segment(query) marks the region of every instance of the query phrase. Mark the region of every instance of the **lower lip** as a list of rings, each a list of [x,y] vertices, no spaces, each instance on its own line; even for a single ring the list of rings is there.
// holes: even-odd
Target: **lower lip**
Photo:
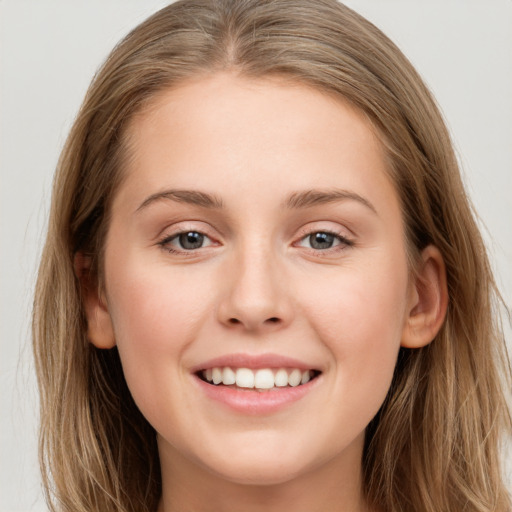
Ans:
[[[254,389],[245,390],[219,385],[213,385],[204,381],[197,376],[193,376],[201,389],[208,398],[219,402],[240,413],[251,415],[260,415],[271,414],[282,410],[306,396],[318,385],[321,375],[319,375],[307,383],[294,387],[279,387],[266,391],[258,391]]]

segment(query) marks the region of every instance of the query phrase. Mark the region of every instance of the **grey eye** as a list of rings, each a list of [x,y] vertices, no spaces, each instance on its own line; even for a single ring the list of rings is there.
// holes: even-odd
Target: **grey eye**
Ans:
[[[323,232],[317,232],[309,235],[308,238],[309,244],[311,248],[320,250],[327,249],[331,248],[336,240],[336,238],[334,234]]]
[[[189,250],[197,249],[202,247],[204,243],[205,235],[200,233],[191,231],[192,232],[186,232],[182,233],[177,236],[177,240],[182,249]]]

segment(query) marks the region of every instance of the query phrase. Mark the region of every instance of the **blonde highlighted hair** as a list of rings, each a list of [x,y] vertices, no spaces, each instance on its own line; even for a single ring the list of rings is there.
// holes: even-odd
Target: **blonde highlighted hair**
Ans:
[[[374,126],[387,152],[389,171],[401,201],[411,259],[428,244],[436,245],[443,255],[447,271],[449,303],[446,321],[433,342],[422,349],[401,349],[391,388],[381,409],[367,429],[363,463],[365,491],[368,502],[384,511],[510,511],[511,503],[503,479],[500,462],[501,438],[511,427],[505,387],[510,373],[498,313],[500,301],[484,246],[461,180],[450,138],[434,99],[414,69],[397,47],[372,24],[336,0],[181,0],[163,9],[133,30],[114,50],[94,78],[60,158],[54,184],[49,226],[37,283],[33,319],[33,338],[41,401],[40,463],[51,511],[95,512],[155,512],[159,500],[161,483],[155,433],[135,405],[126,386],[117,350],[99,350],[88,342],[80,288],[72,263],[78,250],[93,257],[92,274],[99,282],[102,278],[102,253],[112,199],[122,179],[126,126],[156,93],[197,76],[226,70],[250,78],[280,75],[342,98],[364,112]]]

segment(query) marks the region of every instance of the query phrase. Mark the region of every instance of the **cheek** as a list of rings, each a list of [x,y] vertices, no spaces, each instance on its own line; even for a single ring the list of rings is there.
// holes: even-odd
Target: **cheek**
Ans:
[[[212,309],[207,307],[211,300],[212,294],[204,275],[195,276],[185,270],[177,270],[161,265],[157,266],[146,262],[128,262],[118,264],[111,270],[107,287],[109,308],[114,324],[114,329],[121,344],[141,345],[145,349],[164,349],[181,339],[186,343],[189,331],[207,311]]]
[[[307,316],[324,345],[330,350],[337,380],[336,389],[341,389],[354,399],[354,404],[365,404],[376,413],[388,391],[393,374],[400,345],[406,309],[407,275],[406,270],[397,271],[396,268],[406,269],[406,267],[389,265],[386,272],[382,268],[372,271],[370,266],[364,266],[359,270],[352,268],[329,279],[323,292],[319,292],[317,287],[311,287],[310,299],[307,304]]]
[[[107,286],[109,310],[113,324],[114,332],[126,380],[135,400],[145,413],[153,407],[151,398],[171,372],[174,379],[181,379],[179,363],[182,354],[194,340],[206,316],[211,314],[211,294],[207,294],[208,286],[196,286],[186,272],[172,273],[165,269],[159,271],[141,270],[145,266],[123,263],[111,271]]]
[[[335,272],[327,278],[324,287],[317,281],[309,286],[309,290],[302,293],[310,298],[307,303],[309,312],[308,317],[316,324],[316,329],[322,331],[330,339],[350,344],[352,349],[377,347],[386,341],[399,342],[402,329],[405,319],[407,284],[406,272],[380,271],[373,271],[368,267],[359,269],[351,269]]]

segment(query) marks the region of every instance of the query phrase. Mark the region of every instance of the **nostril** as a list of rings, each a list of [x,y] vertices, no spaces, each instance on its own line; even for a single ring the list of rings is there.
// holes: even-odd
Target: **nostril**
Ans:
[[[277,317],[270,317],[263,322],[263,324],[276,324],[281,322],[281,319]],[[237,318],[233,317],[229,318],[227,322],[232,325],[236,325],[245,323]]]

